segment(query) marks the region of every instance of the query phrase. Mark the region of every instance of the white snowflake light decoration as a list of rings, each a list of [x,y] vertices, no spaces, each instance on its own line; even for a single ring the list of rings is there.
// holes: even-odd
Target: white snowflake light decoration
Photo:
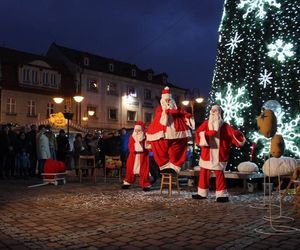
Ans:
[[[257,12],[256,17],[262,19],[266,16],[267,12],[265,10],[265,5],[268,4],[270,5],[268,6],[273,6],[277,8],[279,8],[281,7],[280,3],[277,3],[276,0],[240,0],[240,2],[237,7],[241,9],[246,8],[246,12],[243,16],[244,19],[246,19],[249,13],[253,12]]]
[[[245,39],[240,39],[241,35],[238,35],[237,31],[235,34],[235,37],[230,39],[230,40],[231,41],[224,46],[229,46],[229,49],[231,49],[231,54],[233,54],[234,50],[234,49],[238,47],[238,43],[242,42]]]
[[[277,58],[280,62],[284,62],[285,61],[287,57],[291,57],[295,54],[293,50],[292,52],[293,44],[291,43],[284,43],[281,39],[277,39],[274,43],[268,45],[269,53],[268,51],[268,56],[269,56],[276,59]]]
[[[267,88],[266,87],[267,84],[271,84],[271,81],[269,81],[273,79],[273,77],[271,77],[271,73],[272,75],[271,71],[269,74],[268,72],[265,68],[264,73],[260,73],[260,75],[261,77],[257,79],[260,81],[259,84],[264,86],[263,87],[263,88]]]
[[[240,100],[240,99],[244,97],[246,91],[245,87],[241,87],[237,89],[236,93],[233,93],[232,87],[232,83],[227,83],[228,87],[225,95],[222,99],[222,94],[219,92],[216,93],[216,100],[220,101],[220,104],[224,112],[224,121],[230,123],[230,121],[234,122],[237,126],[239,126],[243,125],[244,121],[243,117],[238,117],[238,114],[246,107],[252,106],[251,105],[250,101],[244,102],[246,101]]]
[[[300,130],[299,132],[300,124],[300,115],[297,115],[296,118],[287,122],[283,122],[283,117],[285,113],[281,111],[281,113],[277,115],[277,121],[278,125],[277,130],[277,134],[281,134],[283,136],[285,143],[285,147],[286,149],[294,154],[299,157],[300,155],[300,149],[298,145],[296,143],[296,139],[300,139]],[[250,139],[255,142],[260,141],[261,141],[264,146],[260,153],[257,156],[261,158],[266,154],[269,154],[270,150],[270,139],[265,138],[263,135],[256,131],[255,132],[250,134]]]

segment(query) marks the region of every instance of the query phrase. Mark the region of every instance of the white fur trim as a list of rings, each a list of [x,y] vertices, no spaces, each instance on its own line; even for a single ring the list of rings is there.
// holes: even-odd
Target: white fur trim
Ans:
[[[140,172],[140,154],[136,154],[135,157],[134,166],[133,171],[135,175],[139,174]]]
[[[210,155],[210,165],[213,166],[218,165],[219,163],[219,159],[220,141],[220,129],[217,133],[217,136],[211,136],[209,137]]]
[[[178,174],[180,171],[180,167],[177,166],[170,162],[168,162],[168,163],[164,165],[159,167],[161,171],[162,170],[167,169],[172,169]]]
[[[159,167],[161,171],[162,170],[168,168],[169,168],[169,166],[170,162],[166,163],[166,164]]]
[[[124,180],[123,183],[125,185],[132,185],[129,183]]]
[[[168,116],[165,111],[166,110],[163,110],[160,118],[160,124],[165,125],[163,126],[167,126],[168,122]]]
[[[191,137],[191,133],[190,130],[180,131],[175,131],[175,129],[171,127],[167,127],[167,129],[165,135],[165,139],[177,139]]]
[[[201,158],[200,157],[199,165],[204,168],[206,169],[215,170],[224,170],[227,164],[227,162],[218,162],[213,165],[212,165],[211,161],[205,161]]]
[[[224,190],[216,191],[216,198],[221,197],[228,197],[229,195],[226,189]]]
[[[143,152],[143,148],[140,142],[135,142],[134,145],[135,151],[138,152]]]
[[[169,167],[170,168],[176,171],[176,173],[179,173],[181,169],[179,166],[177,166],[170,162]]]
[[[205,132],[204,131],[200,131],[202,132],[199,132],[200,140],[199,146],[209,146],[209,145],[207,141],[205,136]]]
[[[147,141],[156,141],[160,139],[165,137],[164,132],[162,131],[160,131],[154,134],[147,134]]]
[[[207,197],[208,195],[208,189],[203,189],[199,187],[198,188],[198,195],[202,196],[203,197]]]

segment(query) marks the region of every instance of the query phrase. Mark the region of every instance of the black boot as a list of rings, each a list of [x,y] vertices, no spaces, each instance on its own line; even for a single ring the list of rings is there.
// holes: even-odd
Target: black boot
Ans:
[[[204,197],[198,194],[194,194],[196,195],[192,195],[192,199],[207,199],[207,197]]]
[[[218,202],[225,203],[225,202],[229,202],[229,198],[227,197],[219,197],[215,200]]]

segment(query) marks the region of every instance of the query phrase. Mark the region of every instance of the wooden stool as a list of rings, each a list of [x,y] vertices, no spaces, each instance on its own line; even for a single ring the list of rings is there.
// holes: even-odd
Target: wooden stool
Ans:
[[[162,177],[161,181],[160,192],[162,195],[162,190],[164,185],[168,185],[168,195],[171,196],[172,194],[172,184],[176,185],[178,193],[179,195],[180,193],[180,191],[178,178],[178,174],[166,173],[161,173]]]
[[[83,169],[87,170],[91,169],[92,174],[93,173],[92,177],[95,184],[96,182],[96,171],[95,157],[94,155],[88,156],[80,155],[79,158],[78,170],[79,174],[79,181],[82,182],[82,171]],[[92,161],[92,165],[88,165],[87,162],[88,160]],[[85,164],[82,163],[85,161]]]

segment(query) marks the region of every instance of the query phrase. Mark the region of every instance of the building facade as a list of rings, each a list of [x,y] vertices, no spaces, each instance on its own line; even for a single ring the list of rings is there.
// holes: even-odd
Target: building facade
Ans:
[[[142,70],[135,65],[64,47],[53,43],[49,48],[46,56],[41,56],[6,48],[0,48],[0,123],[16,123],[22,125],[26,124],[41,123],[49,118],[50,114],[61,112],[70,112],[74,114],[71,126],[77,124],[78,128],[83,127],[87,128],[113,130],[125,127],[132,128],[137,120],[143,120],[147,125],[151,122],[156,107],[159,103],[162,90],[165,86],[169,86],[174,97],[178,103],[183,100],[186,89],[180,88],[168,83],[168,76],[164,73],[155,75],[152,69]],[[77,103],[72,99],[76,94],[85,97],[81,103]],[[57,104],[53,101],[53,97],[61,97],[65,100],[61,104]]]

